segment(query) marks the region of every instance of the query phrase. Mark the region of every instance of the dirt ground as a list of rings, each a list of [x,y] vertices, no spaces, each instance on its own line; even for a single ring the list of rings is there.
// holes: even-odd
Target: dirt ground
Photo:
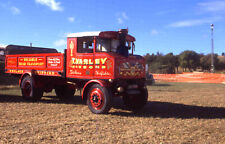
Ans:
[[[149,94],[149,100],[145,108],[138,113],[133,113],[125,109],[120,98],[114,98],[114,106],[108,115],[96,115],[91,113],[86,105],[83,104],[80,96],[75,96],[73,101],[67,102],[56,99],[54,93],[49,93],[39,102],[27,102],[22,99],[20,91],[18,87],[0,87],[0,143],[77,143],[163,143],[161,144],[181,143],[185,144],[192,143],[225,143],[225,85],[221,84],[202,84],[180,83],[157,83],[153,86],[148,86]]]

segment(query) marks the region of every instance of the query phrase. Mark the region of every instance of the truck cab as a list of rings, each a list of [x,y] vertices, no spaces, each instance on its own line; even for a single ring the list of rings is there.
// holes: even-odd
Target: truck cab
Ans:
[[[118,79],[138,79],[145,78],[145,72],[144,60],[141,56],[133,55],[135,38],[128,34],[127,30],[123,29],[118,32],[114,31],[100,32],[94,32],[74,33],[68,35],[67,46],[67,69],[66,76],[69,78],[77,78],[81,77],[84,79],[109,79],[113,80]]]
[[[89,32],[77,33],[69,34],[67,40],[67,50],[66,55],[67,59],[66,68],[66,77],[74,82],[78,79],[83,79],[86,83],[90,82],[89,84],[84,86],[82,96],[85,101],[89,99],[89,92],[93,84],[99,84],[107,88],[111,96],[121,96],[123,99],[125,105],[132,109],[138,109],[143,106],[146,102],[148,97],[148,93],[145,84],[145,62],[144,58],[138,55],[133,54],[135,47],[135,39],[133,36],[129,35],[127,29],[123,29],[118,31]],[[98,92],[93,95],[97,96],[94,99],[101,103],[101,92],[96,91]],[[94,109],[99,109],[94,104],[94,100],[92,102]]]

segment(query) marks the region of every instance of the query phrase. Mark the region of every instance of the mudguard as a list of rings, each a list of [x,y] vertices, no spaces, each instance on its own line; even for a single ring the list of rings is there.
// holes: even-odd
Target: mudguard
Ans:
[[[82,99],[85,100],[88,92],[88,89],[94,84],[98,84],[102,86],[103,87],[107,87],[108,85],[109,84],[105,81],[101,80],[91,80],[87,82],[84,86],[82,92]]]

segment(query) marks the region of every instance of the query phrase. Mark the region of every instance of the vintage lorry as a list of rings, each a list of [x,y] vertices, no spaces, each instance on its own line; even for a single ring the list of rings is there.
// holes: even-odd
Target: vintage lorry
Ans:
[[[118,31],[89,32],[72,33],[67,36],[67,49],[64,50],[64,53],[60,53],[55,49],[45,48],[29,47],[14,45],[9,45],[6,47],[5,68],[5,72],[19,77],[19,83],[22,93],[22,97],[26,100],[40,100],[43,95],[43,92],[50,92],[54,89],[57,97],[61,99],[69,99],[73,97],[75,93],[75,90],[80,89],[82,98],[92,112],[98,114],[108,113],[112,105],[112,98],[118,96],[122,97],[125,105],[132,110],[137,110],[141,108],[146,104],[148,97],[148,92],[145,83],[145,61],[143,57],[138,55],[133,55],[135,38],[128,34],[128,30],[122,29]]]

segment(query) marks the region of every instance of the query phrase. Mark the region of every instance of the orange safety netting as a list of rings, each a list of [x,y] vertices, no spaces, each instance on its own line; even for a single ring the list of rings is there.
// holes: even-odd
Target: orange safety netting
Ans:
[[[225,74],[221,74],[207,73],[184,73],[182,74],[153,74],[155,80],[158,81],[176,82],[185,82],[202,83],[225,83]]]

